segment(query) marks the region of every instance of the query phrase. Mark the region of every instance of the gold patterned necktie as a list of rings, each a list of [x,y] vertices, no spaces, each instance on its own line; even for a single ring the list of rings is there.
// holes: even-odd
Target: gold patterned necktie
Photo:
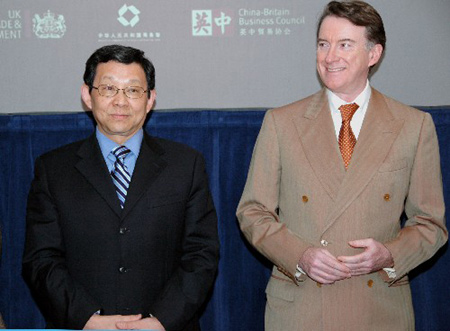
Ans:
[[[354,147],[356,143],[356,139],[350,125],[350,122],[354,114],[359,107],[356,103],[353,103],[340,106],[339,109],[341,112],[342,119],[342,123],[341,128],[339,134],[339,146],[344,163],[346,169],[347,169],[351,159]]]

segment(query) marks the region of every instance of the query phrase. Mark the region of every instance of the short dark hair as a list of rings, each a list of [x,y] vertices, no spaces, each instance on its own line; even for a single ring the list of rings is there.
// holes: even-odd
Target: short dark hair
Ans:
[[[357,26],[362,26],[366,28],[366,37],[369,42],[375,44],[380,44],[385,50],[386,40],[386,35],[382,19],[378,12],[369,4],[363,1],[345,1],[341,2],[337,1],[331,1],[325,8],[319,20],[317,28],[317,38],[319,38],[319,30],[324,19],[329,16],[333,16],[346,19]]]
[[[148,98],[150,97],[150,91],[155,88],[155,69],[151,61],[144,56],[144,51],[131,47],[120,45],[108,45],[98,49],[91,55],[87,61],[83,78],[85,84],[89,87],[89,91],[91,92],[96,73],[96,70],[99,63],[105,63],[110,61],[114,61],[125,64],[137,63],[141,65],[145,73],[147,82]]]

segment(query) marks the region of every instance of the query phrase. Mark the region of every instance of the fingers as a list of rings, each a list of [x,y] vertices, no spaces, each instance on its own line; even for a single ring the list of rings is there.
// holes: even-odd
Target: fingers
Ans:
[[[351,271],[347,266],[336,259],[331,253],[324,249],[320,248],[309,248],[304,254],[300,262],[299,263],[303,270],[307,273],[309,277],[318,282],[325,284],[331,284],[337,281],[351,277]]]
[[[142,314],[135,314],[137,315],[132,315],[120,316],[118,319],[118,321],[122,322],[126,322],[137,321],[141,319],[142,318]]]
[[[368,260],[368,254],[365,252],[362,253],[350,256],[339,256],[338,255],[337,260],[343,263],[349,267],[349,269],[351,265],[358,265]]]
[[[364,248],[369,247],[374,245],[376,241],[374,239],[370,238],[365,238],[367,239],[361,239],[349,241],[348,243],[351,247],[358,248]]]
[[[119,329],[137,329],[140,327],[137,325],[137,321],[141,320],[142,316],[141,314],[136,314],[138,315],[132,315],[120,316],[116,323],[116,327]]]
[[[130,330],[137,329],[137,328],[134,324],[136,323],[132,322],[117,322],[116,325],[117,329],[125,329]]]
[[[371,238],[352,240],[348,244],[354,248],[364,249],[361,253],[349,256],[344,256],[334,257],[330,252],[325,249],[312,247],[306,250],[299,262],[300,267],[307,273],[309,277],[318,282],[325,284],[331,284],[337,281],[355,276],[368,274],[379,270],[386,267],[392,267],[394,264],[392,256],[387,248],[381,243]]]
[[[116,327],[119,329],[128,329],[128,330],[132,329],[165,330],[161,323],[155,318],[144,318],[139,320],[125,321],[121,321],[116,323]]]
[[[139,314],[137,315],[130,315],[126,316],[122,315],[94,315],[89,319],[84,328],[87,329],[116,329],[118,322],[124,321],[126,323],[130,323],[127,321],[137,321],[141,319],[143,315]]]
[[[373,241],[374,240],[368,239],[362,239],[358,240],[355,240],[348,243],[351,247],[358,248],[364,248],[364,251],[362,253],[351,256],[339,256],[337,259],[346,265],[351,271],[352,276],[363,275],[371,272],[372,268]]]
[[[363,239],[351,241],[350,240],[349,245],[355,248],[365,248],[362,253],[351,256],[339,256],[337,259],[346,265],[350,269],[353,276],[367,274],[393,265],[393,260],[391,255],[387,248],[381,243],[371,238]]]

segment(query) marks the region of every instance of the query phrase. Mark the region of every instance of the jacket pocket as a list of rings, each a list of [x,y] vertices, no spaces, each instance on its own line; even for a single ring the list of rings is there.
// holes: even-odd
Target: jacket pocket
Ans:
[[[272,276],[267,286],[265,291],[267,296],[279,299],[286,301],[293,302],[294,300],[294,291],[296,290],[296,286],[291,281],[287,281],[276,278]]]
[[[403,210],[404,201],[407,194],[409,183],[409,171],[407,159],[402,159],[391,162],[382,164],[373,178],[366,190],[366,197],[368,205],[370,218],[380,224],[389,224],[398,223]]]
[[[395,160],[391,162],[387,162],[382,164],[378,170],[378,172],[382,173],[387,172],[391,172],[403,169],[407,167],[408,165],[407,160],[405,159],[398,159],[400,160]]]

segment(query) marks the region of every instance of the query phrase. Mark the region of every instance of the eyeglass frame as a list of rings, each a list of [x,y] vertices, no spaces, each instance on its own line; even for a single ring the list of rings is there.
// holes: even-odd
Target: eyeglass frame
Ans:
[[[131,85],[121,89],[116,86],[112,84],[100,84],[96,87],[93,85],[89,86],[92,88],[97,90],[100,96],[106,97],[107,98],[111,98],[116,96],[119,92],[120,91],[122,91],[127,98],[132,99],[138,99],[142,98],[143,95],[149,91],[148,89],[146,90],[143,88],[139,86],[135,86]],[[127,95],[128,94],[124,91],[129,88],[131,87],[143,89],[141,96],[140,96],[137,98],[133,98]],[[99,88],[102,86],[113,87],[115,90],[115,94],[111,95],[112,96],[106,96],[101,94]]]

